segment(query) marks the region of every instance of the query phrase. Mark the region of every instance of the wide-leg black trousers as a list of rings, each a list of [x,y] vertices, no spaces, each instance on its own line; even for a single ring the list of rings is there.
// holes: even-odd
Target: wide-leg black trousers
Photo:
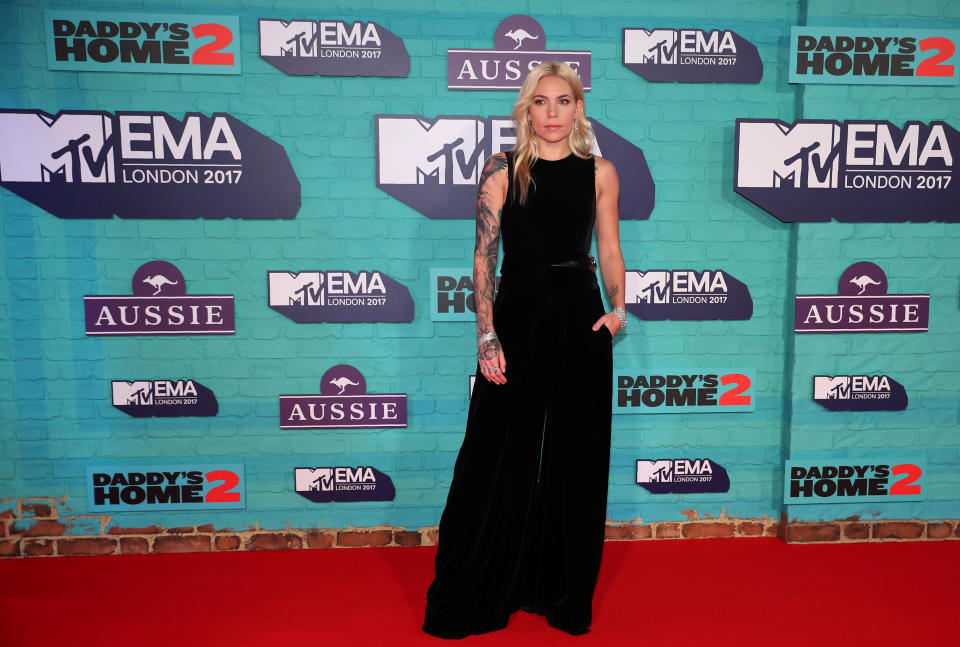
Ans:
[[[505,354],[507,384],[498,386],[487,381],[478,370],[463,441],[440,525],[435,579],[428,590],[424,631],[440,637],[457,638],[504,628],[511,613],[520,608],[544,615],[550,625],[574,635],[589,631],[593,593],[599,569],[604,537],[609,462],[612,373],[612,338],[606,326],[595,332],[590,327],[604,312],[595,273],[585,268],[551,266],[503,279],[494,306],[494,325]]]

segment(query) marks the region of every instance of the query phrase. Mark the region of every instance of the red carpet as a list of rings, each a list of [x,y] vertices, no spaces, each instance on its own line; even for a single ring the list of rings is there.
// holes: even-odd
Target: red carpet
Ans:
[[[364,549],[13,559],[0,560],[0,643],[1,647],[92,646],[247,646],[350,645],[355,647],[452,644],[419,632],[425,590],[432,576],[433,548]],[[787,545],[775,539],[724,539],[607,543],[596,597],[593,632],[574,638],[549,628],[541,617],[518,612],[505,630],[460,641],[472,645],[742,645],[909,645],[928,637],[954,641],[960,609],[960,542]]]

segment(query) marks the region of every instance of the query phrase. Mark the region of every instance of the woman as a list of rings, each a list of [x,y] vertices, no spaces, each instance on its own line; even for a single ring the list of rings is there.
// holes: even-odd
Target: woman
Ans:
[[[618,237],[618,177],[611,162],[591,155],[591,128],[584,114],[583,89],[575,72],[565,64],[546,61],[528,73],[512,113],[518,131],[515,149],[489,158],[479,180],[474,271],[479,363],[466,430],[440,526],[435,579],[428,592],[424,632],[453,639],[500,629],[517,608],[543,615],[551,626],[574,635],[589,632],[592,596],[598,574],[604,535],[609,458],[612,373],[612,336],[626,325],[624,307],[624,266]],[[589,248],[594,228],[603,281],[614,311],[605,313]],[[504,251],[500,288],[493,300],[499,239],[502,232]]]

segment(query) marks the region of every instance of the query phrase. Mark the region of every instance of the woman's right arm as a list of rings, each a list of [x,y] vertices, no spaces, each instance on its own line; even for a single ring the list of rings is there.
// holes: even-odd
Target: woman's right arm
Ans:
[[[501,152],[488,159],[481,174],[478,189],[476,223],[476,236],[473,273],[475,306],[477,319],[478,353],[482,373],[489,381],[499,384],[505,383],[505,359],[498,339],[494,336],[493,309],[500,230],[500,219],[508,185],[506,156]]]

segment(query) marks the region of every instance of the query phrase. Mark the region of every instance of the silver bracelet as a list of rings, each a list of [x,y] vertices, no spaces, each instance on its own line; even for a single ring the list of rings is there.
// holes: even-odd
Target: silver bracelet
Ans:
[[[482,335],[478,339],[478,346],[482,345],[497,338],[497,335],[493,330]]]
[[[613,312],[619,320],[621,325],[621,329],[625,329],[627,326],[627,322],[625,309],[622,307],[614,307]]]

